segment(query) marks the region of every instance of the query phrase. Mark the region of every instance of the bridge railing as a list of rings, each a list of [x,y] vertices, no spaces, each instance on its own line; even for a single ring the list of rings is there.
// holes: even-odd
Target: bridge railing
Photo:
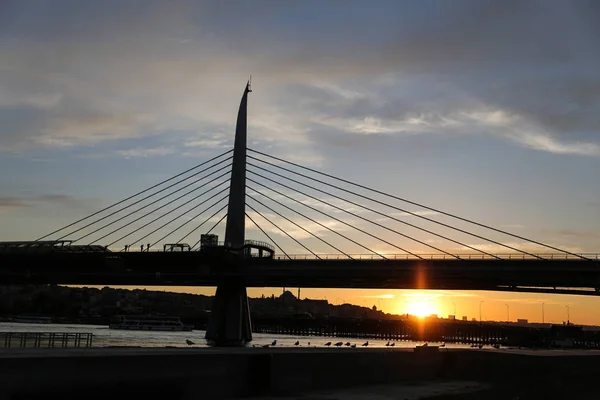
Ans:
[[[253,240],[245,240],[244,242],[244,246],[250,246],[263,247],[268,249],[274,252],[275,250],[274,246],[271,244],[263,241]],[[226,242],[220,241],[219,242],[208,246],[212,246],[227,247],[225,243]]]
[[[245,240],[244,244],[247,245],[253,246],[262,247],[269,249],[274,252],[275,250],[274,246],[271,244],[263,241],[251,240]]]
[[[385,258],[393,260],[414,260],[418,259],[433,260],[456,260],[458,256],[462,260],[478,260],[495,259],[499,258],[507,260],[518,260],[537,259],[541,258],[549,260],[582,259],[582,257],[595,260],[600,260],[600,253],[586,253],[576,254],[552,253],[542,253],[529,255],[520,253],[500,253],[492,255],[475,253],[471,254],[458,254],[454,255],[444,254],[419,254],[415,255],[407,254],[382,254]],[[317,254],[317,256],[310,254],[289,254],[289,258],[296,260],[314,260],[318,259],[327,260],[345,260],[349,259],[366,260],[382,260],[383,258],[375,254]],[[285,255],[277,254],[274,259],[281,260],[289,259]]]

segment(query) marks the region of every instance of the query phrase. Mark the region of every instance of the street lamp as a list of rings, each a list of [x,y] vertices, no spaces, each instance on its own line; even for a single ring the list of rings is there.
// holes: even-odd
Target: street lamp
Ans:
[[[567,310],[567,325],[569,325],[570,319],[570,309],[568,305],[565,305],[565,306]]]
[[[453,310],[455,319],[457,319],[456,310],[456,305],[454,301],[452,301],[453,306]]]
[[[509,315],[509,305],[508,303],[504,304],[506,305],[507,311],[507,322],[511,321],[510,320]]]
[[[545,319],[544,308],[545,303],[542,303],[542,321],[543,325],[545,323]]]
[[[481,325],[482,319],[482,305],[484,302],[485,301],[480,301],[479,308],[479,321]]]

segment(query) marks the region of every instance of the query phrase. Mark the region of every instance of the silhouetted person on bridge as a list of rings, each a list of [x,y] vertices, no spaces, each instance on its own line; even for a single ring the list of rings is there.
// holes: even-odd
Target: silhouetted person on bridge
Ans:
[[[142,243],[141,248],[141,252],[145,251],[144,250],[144,246]]]
[[[147,252],[151,251],[150,250],[150,243],[148,243],[147,246]]]

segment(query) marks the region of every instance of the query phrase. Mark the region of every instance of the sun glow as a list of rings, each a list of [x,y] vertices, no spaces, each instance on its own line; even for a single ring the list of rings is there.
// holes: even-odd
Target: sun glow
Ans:
[[[405,313],[416,316],[423,317],[439,313],[433,299],[425,298],[415,298],[407,301],[405,309],[406,309]]]

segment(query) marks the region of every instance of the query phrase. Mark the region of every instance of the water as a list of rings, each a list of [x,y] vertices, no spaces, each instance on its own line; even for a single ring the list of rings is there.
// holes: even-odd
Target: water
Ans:
[[[186,340],[194,341],[194,347],[208,347],[205,337],[205,331],[199,330],[188,332],[127,331],[110,329],[106,326],[67,324],[38,324],[16,323],[0,323],[0,332],[45,332],[68,333],[93,333],[93,347],[122,346],[163,347],[169,346],[180,347],[188,347]],[[359,349],[365,340],[337,337],[293,336],[270,334],[253,334],[254,339],[249,346],[259,346],[270,344],[277,339],[277,347],[294,347],[295,341],[300,341],[300,347],[324,347],[325,343],[348,342],[356,344]],[[414,348],[417,344],[422,346],[423,342],[400,341],[394,342],[396,348]],[[385,348],[388,340],[369,340],[369,348]],[[448,343],[447,348],[470,348],[470,345]]]

